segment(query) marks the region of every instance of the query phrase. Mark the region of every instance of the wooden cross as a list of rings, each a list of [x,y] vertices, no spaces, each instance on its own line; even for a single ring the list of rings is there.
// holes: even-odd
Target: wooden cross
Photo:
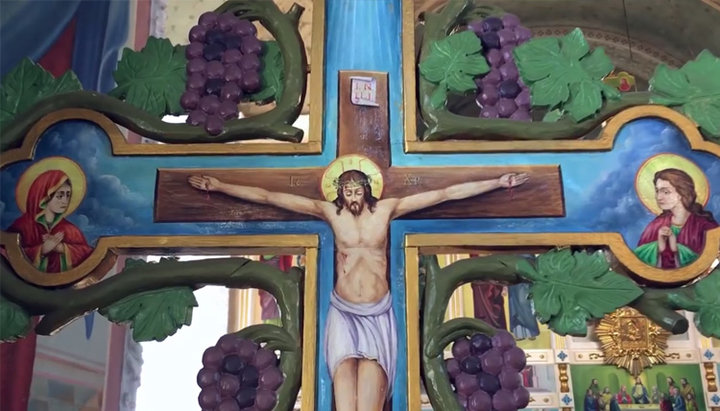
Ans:
[[[564,217],[564,206],[559,166],[426,167],[403,167],[391,166],[387,74],[374,72],[340,71],[339,98],[338,157],[353,154],[361,154],[373,160],[382,170],[384,185],[382,198],[401,197],[420,192],[443,188],[454,184],[496,178],[506,173],[522,172],[529,173],[529,182],[510,190],[501,189],[466,199],[447,202],[406,215],[403,219],[425,219],[509,217]],[[227,183],[261,187],[270,191],[290,193],[322,200],[321,178],[326,168],[314,168],[212,169],[158,169],[155,211],[155,221],[160,222],[269,221],[311,220],[316,218],[272,206],[255,204],[217,193],[207,194],[192,188],[187,181],[189,176],[201,174],[218,178]],[[375,105],[359,105],[351,101],[352,76],[376,79]],[[282,163],[282,157],[278,156],[275,163]]]
[[[342,172],[358,165],[342,163],[352,155],[364,155],[377,165],[371,176],[372,195],[382,198],[402,198],[413,194],[445,188],[456,184],[495,179],[506,173],[526,172],[529,176],[529,181],[512,189],[499,189],[461,200],[450,201],[405,215],[401,218],[428,219],[494,217],[564,217],[564,209],[559,166],[467,167],[391,167],[387,75],[374,72],[341,71],[339,89],[338,164],[343,165]],[[259,220],[266,221],[309,220],[313,217],[273,206],[256,204],[220,193],[199,191],[189,184],[188,179],[192,174],[214,177],[226,183],[242,186],[259,187],[271,192],[293,194],[320,200],[327,194],[334,195],[334,180],[322,181],[327,168],[213,169],[162,169],[158,171],[156,195],[155,220],[160,222],[241,221]],[[356,88],[353,94],[353,81],[364,82],[363,78],[375,83]],[[382,194],[376,193],[378,173],[382,175]],[[339,173],[331,162],[328,169],[338,177]],[[346,233],[335,233],[336,239]],[[363,158],[363,165],[369,162]],[[279,163],[283,157],[277,157]]]

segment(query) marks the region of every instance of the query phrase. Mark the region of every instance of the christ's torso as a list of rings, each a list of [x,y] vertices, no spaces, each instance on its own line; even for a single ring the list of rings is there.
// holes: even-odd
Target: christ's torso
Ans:
[[[328,220],[333,230],[335,236],[336,256],[336,274],[337,278],[335,289],[340,297],[350,302],[357,303],[373,303],[378,301],[386,295],[389,290],[389,286],[387,278],[387,255],[386,251],[387,239],[391,211],[384,207],[381,201],[372,213],[366,207],[360,215],[356,216],[344,208],[339,215],[334,211],[328,215]]]

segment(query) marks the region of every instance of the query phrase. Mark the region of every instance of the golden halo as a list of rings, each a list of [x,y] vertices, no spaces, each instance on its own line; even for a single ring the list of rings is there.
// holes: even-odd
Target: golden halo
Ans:
[[[357,154],[353,154],[340,157],[333,161],[326,169],[321,179],[321,189],[326,200],[333,201],[337,198],[337,192],[336,181],[343,172],[351,170],[356,170],[362,172],[369,177],[372,194],[375,198],[380,198],[383,190],[383,177],[380,168],[372,160],[365,156]]]
[[[637,195],[644,206],[654,214],[659,215],[662,211],[657,204],[655,197],[655,188],[653,180],[656,172],[666,169],[671,168],[679,169],[687,173],[693,180],[697,197],[696,201],[702,205],[705,206],[709,198],[709,193],[710,189],[708,180],[703,171],[692,161],[684,157],[675,154],[663,153],[651,157],[642,164],[638,170],[635,180],[635,187]]]
[[[21,176],[18,181],[15,192],[15,196],[18,207],[22,213],[26,213],[26,204],[29,191],[32,184],[40,174],[50,170],[58,170],[63,172],[67,175],[72,187],[72,191],[71,198],[66,211],[63,215],[68,215],[75,211],[85,196],[86,190],[86,177],[83,171],[79,165],[73,161],[65,157],[56,156],[43,159],[30,166]]]

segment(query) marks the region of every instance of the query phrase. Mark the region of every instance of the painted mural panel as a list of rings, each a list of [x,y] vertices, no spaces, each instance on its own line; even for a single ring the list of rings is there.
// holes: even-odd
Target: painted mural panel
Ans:
[[[573,392],[578,404],[581,398],[583,406],[578,410],[605,410],[628,409],[630,404],[646,404],[651,407],[645,409],[666,410],[705,410],[706,406],[702,379],[699,366],[695,364],[670,364],[656,366],[646,370],[635,379],[624,371],[611,366],[599,365],[572,365],[571,370],[573,381]]]

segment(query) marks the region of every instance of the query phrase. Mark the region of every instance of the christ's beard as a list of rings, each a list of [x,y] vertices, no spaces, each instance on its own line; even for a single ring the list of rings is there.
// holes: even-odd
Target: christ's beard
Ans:
[[[348,206],[348,210],[355,216],[359,216],[362,213],[363,209],[363,205],[357,202],[353,202]]]

